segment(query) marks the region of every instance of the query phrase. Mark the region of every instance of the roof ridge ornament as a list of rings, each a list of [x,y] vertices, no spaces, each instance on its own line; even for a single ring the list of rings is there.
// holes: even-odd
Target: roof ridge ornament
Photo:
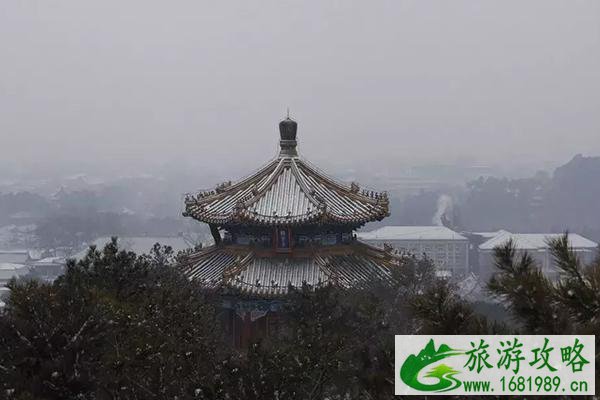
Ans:
[[[215,191],[217,193],[221,193],[225,191],[228,188],[232,186],[232,184],[231,180],[223,182],[222,183],[216,186]]]
[[[298,123],[289,117],[289,108],[287,118],[279,123],[280,139],[280,152],[279,157],[297,157],[298,155],[296,148],[297,144],[296,138],[297,132]]]

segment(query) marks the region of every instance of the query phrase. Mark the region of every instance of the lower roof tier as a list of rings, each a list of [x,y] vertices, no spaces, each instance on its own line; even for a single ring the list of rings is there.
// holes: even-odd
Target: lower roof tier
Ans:
[[[190,279],[198,281],[206,288],[215,290],[224,289],[232,293],[254,298],[271,298],[283,296],[288,292],[290,286],[300,289],[304,284],[314,288],[329,284],[339,285],[343,287],[350,287],[374,281],[388,281],[391,277],[391,269],[400,266],[400,258],[390,253],[361,243],[356,242],[352,244],[296,252],[284,255],[266,251],[261,252],[249,247],[233,245],[209,247],[189,256],[181,266],[184,272]]]

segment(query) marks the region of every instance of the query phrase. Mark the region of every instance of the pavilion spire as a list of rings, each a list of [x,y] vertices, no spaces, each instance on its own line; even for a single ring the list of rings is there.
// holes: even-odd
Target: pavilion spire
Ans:
[[[293,120],[289,117],[289,107],[288,112],[286,119],[279,123],[280,139],[280,157],[294,157],[298,155],[296,148],[297,144],[296,135],[297,137],[297,122]]]

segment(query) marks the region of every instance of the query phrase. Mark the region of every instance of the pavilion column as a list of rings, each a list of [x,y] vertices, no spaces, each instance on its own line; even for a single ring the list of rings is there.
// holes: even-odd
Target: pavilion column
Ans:
[[[209,224],[211,234],[215,243],[215,245],[219,245],[221,243],[221,239],[222,239],[217,226],[213,224]]]

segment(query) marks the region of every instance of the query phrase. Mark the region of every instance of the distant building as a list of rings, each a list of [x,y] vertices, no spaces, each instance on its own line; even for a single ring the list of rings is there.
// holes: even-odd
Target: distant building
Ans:
[[[476,235],[482,238],[484,242],[488,240],[492,239],[500,235],[512,234],[512,233],[506,230],[501,229],[496,231],[473,232],[461,232],[461,234],[465,235],[467,234]]]
[[[401,252],[408,252],[418,255],[426,254],[433,261],[440,275],[449,275],[455,277],[462,277],[467,275],[469,262],[469,242],[466,237],[443,226],[387,226],[368,232],[361,232],[356,235],[362,241],[375,246],[383,247],[386,243]]]
[[[46,257],[36,261],[29,263],[30,269],[30,276],[33,278],[48,282],[52,282],[60,275],[64,272],[64,268],[66,263],[66,259],[62,257],[50,256],[52,257]]]
[[[560,272],[555,264],[548,245],[549,240],[561,237],[563,234],[536,233],[517,234],[504,231],[500,231],[498,234],[479,245],[479,255],[480,275],[482,279],[488,279],[494,271],[493,262],[494,247],[505,245],[511,238],[516,248],[517,254],[526,252],[532,256],[537,262],[545,274],[551,278],[557,278]],[[582,262],[586,264],[592,262],[598,254],[598,244],[578,234],[569,233],[569,244]]]
[[[29,273],[29,269],[26,265],[9,263],[0,263],[0,287],[4,287],[12,278],[18,278],[26,275]]]
[[[5,301],[11,291],[5,286],[11,279],[15,278],[19,278],[25,276],[29,273],[29,267],[25,265],[21,264],[7,263],[0,263],[0,313],[2,313],[5,306]]]
[[[497,231],[487,232],[473,232],[465,231],[459,232],[468,239],[469,243],[469,271],[479,276],[480,274],[480,267],[479,246],[485,242],[499,235],[509,233],[511,233],[502,229]]]
[[[28,250],[0,250],[0,264],[4,263],[13,264],[24,264],[28,259]]]

